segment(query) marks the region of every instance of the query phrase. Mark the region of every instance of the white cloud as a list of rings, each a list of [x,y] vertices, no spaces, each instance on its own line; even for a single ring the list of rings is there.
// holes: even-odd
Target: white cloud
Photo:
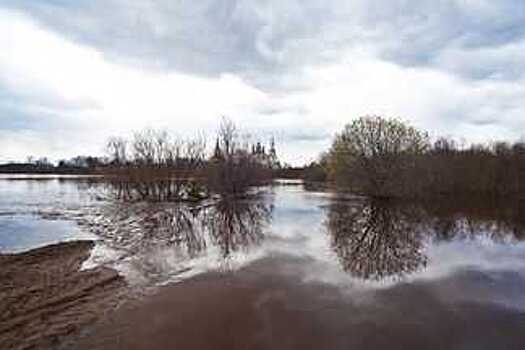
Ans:
[[[357,2],[342,9],[332,4],[303,7],[296,3],[257,7],[241,1],[221,12],[209,12],[210,4],[197,6],[192,13],[199,18],[193,34],[190,19],[184,18],[185,27],[171,28],[167,20],[181,15],[179,7],[167,7],[165,12],[148,5],[142,18],[152,31],[140,36],[130,22],[129,45],[135,36],[140,48],[149,48],[142,42],[168,36],[177,43],[182,62],[211,62],[215,75],[195,74],[195,64],[188,70],[178,69],[152,70],[151,57],[142,59],[126,46],[115,61],[114,51],[119,47],[118,43],[109,50],[105,45],[98,46],[87,40],[74,40],[72,25],[96,27],[113,24],[100,21],[94,16],[73,16],[66,25],[54,27],[31,13],[0,9],[0,86],[4,91],[0,97],[0,154],[10,158],[33,154],[60,157],[100,152],[106,136],[148,126],[167,128],[182,135],[215,131],[219,115],[229,115],[251,133],[261,137],[276,136],[285,161],[296,163],[308,162],[329,145],[331,136],[354,117],[366,114],[378,114],[401,117],[436,135],[464,136],[472,142],[519,138],[525,130],[525,79],[519,69],[523,40],[505,40],[520,31],[513,28],[511,35],[502,35],[501,30],[513,19],[501,19],[484,27],[494,6],[487,3],[451,2],[438,6],[428,2],[400,16],[392,6],[379,7]],[[461,35],[445,21],[430,11],[434,5],[440,14],[448,13],[464,20],[463,27],[473,28],[467,35]],[[179,52],[157,47],[158,61],[169,60]],[[474,37],[484,33],[493,46],[474,45]],[[409,66],[402,57],[405,53],[412,57],[429,56]],[[125,21],[140,8],[131,6],[119,21]],[[305,16],[316,16],[311,24],[298,25]],[[223,62],[226,52],[237,63],[233,66]],[[230,20],[233,26],[220,33],[214,33]],[[13,118],[26,118],[26,123],[13,123]],[[243,25],[247,32],[244,36],[233,34],[242,31]],[[375,21],[379,24],[375,30],[370,25]],[[196,46],[186,41],[190,35]],[[476,9],[469,14],[464,7]]]
[[[402,118],[423,129],[430,130],[433,135],[465,136],[469,141],[476,142],[488,141],[500,138],[516,139],[521,136],[525,129],[524,107],[522,103],[525,97],[525,81],[474,81],[455,76],[444,71],[428,68],[412,68],[402,67],[376,58],[368,51],[349,50],[339,63],[307,69],[306,74],[311,88],[305,92],[291,94],[288,98],[307,109],[311,123],[338,130],[353,117],[370,114],[377,114]]]
[[[0,50],[0,81],[7,89],[11,97],[24,97],[24,109],[33,113],[46,112],[61,116],[64,121],[76,120],[83,128],[87,126],[89,130],[74,130],[74,132],[95,132],[99,136],[113,132],[123,132],[147,126],[171,128],[184,134],[191,130],[214,129],[219,116],[224,114],[236,117],[249,113],[251,108],[267,99],[264,93],[248,85],[235,75],[223,74],[216,78],[204,78],[174,72],[168,73],[153,72],[132,67],[122,66],[106,61],[103,54],[94,49],[69,42],[58,35],[42,28],[23,15],[2,11],[0,15],[0,41],[4,46]],[[60,138],[61,134],[52,136]],[[7,153],[13,152],[9,147]]]

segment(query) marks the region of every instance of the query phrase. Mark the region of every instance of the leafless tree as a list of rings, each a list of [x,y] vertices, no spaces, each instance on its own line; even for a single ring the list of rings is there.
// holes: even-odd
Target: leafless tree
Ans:
[[[123,138],[119,137],[111,137],[108,141],[106,147],[107,152],[109,156],[110,162],[115,165],[120,166],[125,165],[128,159],[128,154],[127,150],[128,146],[127,140]]]
[[[197,200],[206,196],[210,191],[225,195],[234,195],[245,194],[251,186],[264,184],[272,177],[272,165],[267,155],[262,152],[254,154],[247,142],[241,142],[239,130],[230,119],[223,117],[219,126],[214,152],[210,158],[206,157],[206,139],[200,136],[190,139],[173,138],[166,130],[158,130],[149,128],[135,132],[129,140],[122,138],[112,138],[108,141],[107,149],[111,165],[106,168],[106,173],[112,175],[112,184],[118,188],[117,195],[125,200]],[[277,163],[275,148],[271,146],[272,162]]]
[[[196,185],[200,180],[205,161],[205,140],[201,138],[192,139],[184,141],[179,139],[172,139],[166,130],[145,129],[134,133],[130,141],[120,138],[112,138],[108,143],[108,152],[114,166],[107,169],[108,174],[112,175],[110,183],[116,190],[117,197],[127,200],[151,200],[155,201],[195,199],[205,193]]]
[[[219,127],[215,148],[212,157],[209,162],[206,174],[208,180],[208,184],[213,191],[223,194],[231,194],[236,195],[244,193],[252,186],[264,183],[271,178],[271,169],[257,159],[255,155],[251,153],[250,149],[247,143],[241,143],[239,140],[239,133],[237,128],[233,122],[227,118],[223,118]]]
[[[396,119],[387,119],[377,116],[367,116],[356,119],[337,135],[329,152],[329,159],[333,177],[337,183],[351,186],[357,190],[373,196],[390,196],[406,189],[395,174],[413,167],[414,157],[422,154],[429,149],[428,135]]]
[[[342,187],[374,197],[423,197],[448,195],[504,197],[522,197],[525,192],[525,148],[522,143],[495,142],[490,144],[474,144],[469,147],[450,138],[438,138],[431,147],[426,133],[415,129],[395,119],[386,119],[374,116],[357,119],[337,135],[329,152],[327,165],[323,167],[317,165],[311,169],[318,171],[325,169],[329,179]]]

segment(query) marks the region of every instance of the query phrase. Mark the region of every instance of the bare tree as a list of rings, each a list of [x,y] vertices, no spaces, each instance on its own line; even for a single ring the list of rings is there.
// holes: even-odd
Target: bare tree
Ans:
[[[261,184],[265,182],[271,178],[271,169],[261,162],[250,150],[248,143],[241,143],[239,140],[239,133],[235,124],[227,118],[223,118],[219,127],[214,153],[208,165],[206,173],[209,187],[214,191],[224,195],[228,194],[237,195],[245,193],[251,186]]]
[[[123,138],[119,137],[111,137],[108,141],[106,145],[106,150],[108,154],[111,163],[117,165],[123,165],[127,162],[128,158],[128,154],[127,150],[128,146],[127,140]]]
[[[429,142],[428,135],[396,119],[387,119],[377,116],[365,116],[357,119],[345,127],[342,133],[337,135],[329,152],[329,160],[333,177],[338,183],[352,186],[356,190],[362,191],[373,196],[389,196],[404,190],[402,184],[397,181],[400,171],[405,171],[413,165],[414,156],[420,155],[429,149]]]
[[[199,173],[203,167],[205,160],[205,141],[202,137],[191,140],[172,139],[166,130],[145,129],[134,133],[130,141],[119,138],[112,138],[108,143],[108,149],[113,165],[118,165],[107,170],[113,175],[112,184],[117,190],[117,197],[128,200],[152,200],[157,201],[172,200],[195,199],[205,194],[201,186],[197,185],[198,178],[203,177]],[[130,152],[126,152],[129,144]]]
[[[203,165],[206,155],[206,142],[205,138],[201,136],[198,136],[194,139],[186,141],[183,157],[187,160],[187,166],[191,169],[196,169]]]
[[[217,137],[218,139],[219,145],[225,157],[230,157],[235,154],[238,142],[238,137],[239,137],[237,128],[234,122],[226,117],[223,116],[220,124]]]

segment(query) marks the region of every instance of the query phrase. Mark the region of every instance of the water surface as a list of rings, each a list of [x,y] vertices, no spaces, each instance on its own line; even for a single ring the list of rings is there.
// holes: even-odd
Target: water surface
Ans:
[[[243,198],[213,198],[198,204],[120,202],[111,199],[111,189],[99,183],[87,185],[85,179],[0,179],[0,250],[18,251],[62,240],[94,237],[99,241],[85,267],[102,264],[118,269],[132,287],[151,289],[153,295],[142,308],[117,313],[112,324],[95,330],[96,337],[87,340],[94,347],[117,348],[114,340],[119,338],[126,348],[156,348],[171,344],[189,348],[357,348],[436,348],[461,349],[524,348],[525,344],[525,214],[521,204],[484,201],[434,201],[426,203],[397,203],[305,190],[301,184],[291,183],[257,189]]]
[[[87,178],[80,176],[48,175],[26,175],[0,174],[0,253],[16,253],[58,242],[82,239],[94,239],[93,235],[80,228],[73,219],[67,217],[81,214],[83,209],[92,205],[91,196],[81,190],[83,181]]]

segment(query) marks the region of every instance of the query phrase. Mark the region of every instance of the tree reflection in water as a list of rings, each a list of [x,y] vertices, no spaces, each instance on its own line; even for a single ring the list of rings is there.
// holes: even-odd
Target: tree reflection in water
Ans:
[[[204,224],[212,239],[213,243],[219,247],[222,255],[225,258],[240,248],[260,243],[264,236],[264,228],[270,222],[273,209],[273,205],[260,199],[256,200],[248,198],[241,199],[237,199],[233,197],[223,197],[206,212]]]
[[[416,208],[403,208],[394,206],[382,201],[345,202],[335,201],[328,207],[327,224],[332,246],[344,270],[354,276],[365,279],[380,280],[389,277],[399,277],[417,270],[426,265],[427,259],[423,252],[423,245],[422,234],[419,230],[418,222],[412,219],[418,215]]]
[[[349,201],[335,200],[328,207],[326,223],[332,247],[336,254],[343,269],[354,276],[359,278],[378,281],[387,278],[399,278],[424,268],[428,261],[425,251],[426,244],[435,244],[446,241],[476,239],[487,239],[497,242],[512,243],[525,238],[524,205],[495,205],[488,200],[483,207],[478,203],[454,201],[454,203],[442,201],[410,204],[376,200]]]
[[[473,199],[455,198],[454,202],[446,201],[436,201],[424,204],[428,219],[426,219],[429,230],[433,232],[434,238],[439,241],[448,241],[460,239],[470,239],[478,237],[482,235],[491,240],[498,242],[519,241],[525,239],[525,202],[519,200],[515,201],[480,198]]]
[[[210,244],[220,249],[221,258],[226,258],[234,252],[254,244],[258,244],[264,237],[264,229],[271,219],[273,209],[272,198],[261,194],[239,198],[232,196],[223,196],[206,204],[192,205],[181,203],[130,203],[112,202],[100,209],[87,223],[93,232],[102,238],[106,244],[120,251],[125,251],[127,256],[134,255],[157,248],[173,247],[187,258],[194,258],[205,253]]]

